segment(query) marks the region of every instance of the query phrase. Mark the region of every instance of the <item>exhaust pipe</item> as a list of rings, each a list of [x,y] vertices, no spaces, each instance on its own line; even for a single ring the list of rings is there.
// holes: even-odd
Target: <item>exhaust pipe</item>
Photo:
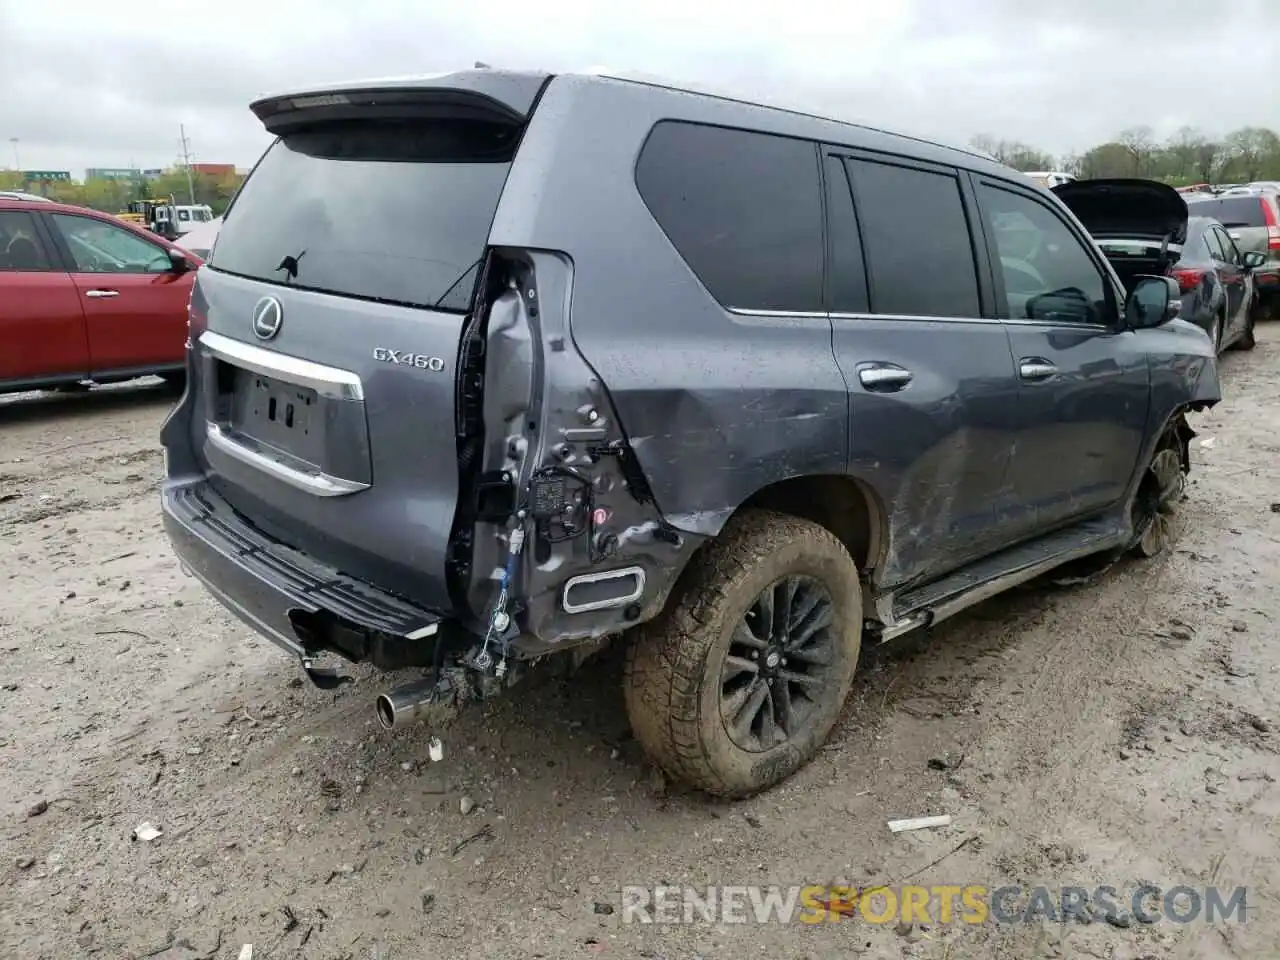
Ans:
[[[375,703],[375,711],[380,725],[387,730],[402,729],[424,718],[432,707],[439,709],[443,705],[435,677],[423,680],[400,687],[378,696]]]

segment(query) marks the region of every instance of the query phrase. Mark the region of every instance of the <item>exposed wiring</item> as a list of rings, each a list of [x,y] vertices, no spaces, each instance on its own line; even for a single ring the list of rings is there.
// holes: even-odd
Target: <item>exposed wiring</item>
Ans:
[[[542,478],[552,476],[562,476],[580,485],[582,495],[580,503],[574,506],[576,510],[579,506],[583,520],[577,523],[567,522],[564,516],[558,516],[554,521],[564,530],[562,534],[552,535],[548,529],[552,521],[551,517],[537,518],[542,527],[539,533],[541,539],[550,544],[563,543],[577,539],[589,533],[594,505],[594,493],[591,480],[571,468],[552,464],[543,467],[536,471],[531,479],[531,485]]]
[[[496,635],[505,633],[510,624],[510,616],[508,610],[510,585],[514,579],[518,560],[525,539],[524,520],[527,512],[523,509],[516,512],[517,525],[509,531],[507,560],[499,579],[499,592],[493,606],[485,636],[480,650],[474,660],[476,666],[482,670],[487,670],[493,663],[492,657],[488,652],[489,645]],[[504,659],[501,668],[505,674],[505,642],[504,645]]]

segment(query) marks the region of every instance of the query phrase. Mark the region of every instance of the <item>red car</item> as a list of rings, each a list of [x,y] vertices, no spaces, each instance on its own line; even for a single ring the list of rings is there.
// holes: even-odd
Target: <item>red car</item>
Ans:
[[[159,237],[113,216],[66,204],[0,199],[0,392],[51,387],[91,380],[100,383],[153,374],[180,380],[184,369],[188,303],[196,271],[203,261]]]

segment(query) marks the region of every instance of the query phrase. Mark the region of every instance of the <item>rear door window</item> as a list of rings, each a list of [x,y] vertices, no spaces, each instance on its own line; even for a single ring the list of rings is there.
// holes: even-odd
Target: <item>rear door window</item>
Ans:
[[[34,272],[51,270],[52,261],[38,232],[32,214],[20,211],[0,211],[0,271],[11,272]]]
[[[383,302],[464,312],[470,307],[479,266],[518,140],[519,128],[509,124],[453,120],[343,121],[289,134],[273,144],[243,187],[224,219],[213,254],[212,269],[266,282]]]
[[[1225,259],[1225,254],[1220,240],[1216,230],[1212,228],[1205,230],[1204,237],[1204,241],[1212,258],[1220,261]]]
[[[827,302],[832,313],[866,313],[869,309],[867,283],[860,236],[847,173],[842,158],[830,155],[825,162],[828,208]]]
[[[817,148],[810,142],[745,131],[676,121],[663,121],[654,126],[643,147],[636,168],[636,185],[650,212],[689,267],[716,300],[725,308],[820,313],[823,245],[821,200]]]
[[[1240,259],[1240,255],[1237,247],[1234,241],[1226,231],[1220,227],[1215,227],[1213,232],[1217,234],[1223,253],[1223,260],[1228,263],[1234,264],[1238,264]]]
[[[872,311],[878,314],[930,317],[977,317],[981,316],[974,252],[957,175],[861,159],[848,159],[847,166],[851,179],[868,270]]]

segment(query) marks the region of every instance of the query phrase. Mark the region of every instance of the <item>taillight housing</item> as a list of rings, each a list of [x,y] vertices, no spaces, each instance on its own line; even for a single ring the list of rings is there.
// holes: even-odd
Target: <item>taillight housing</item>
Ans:
[[[1186,293],[1191,291],[1201,284],[1207,274],[1205,270],[1185,268],[1170,270],[1170,276],[1177,281],[1181,293]]]
[[[1266,196],[1260,196],[1259,201],[1262,207],[1264,220],[1267,230],[1269,251],[1280,251],[1280,220],[1278,220],[1276,202]]]

